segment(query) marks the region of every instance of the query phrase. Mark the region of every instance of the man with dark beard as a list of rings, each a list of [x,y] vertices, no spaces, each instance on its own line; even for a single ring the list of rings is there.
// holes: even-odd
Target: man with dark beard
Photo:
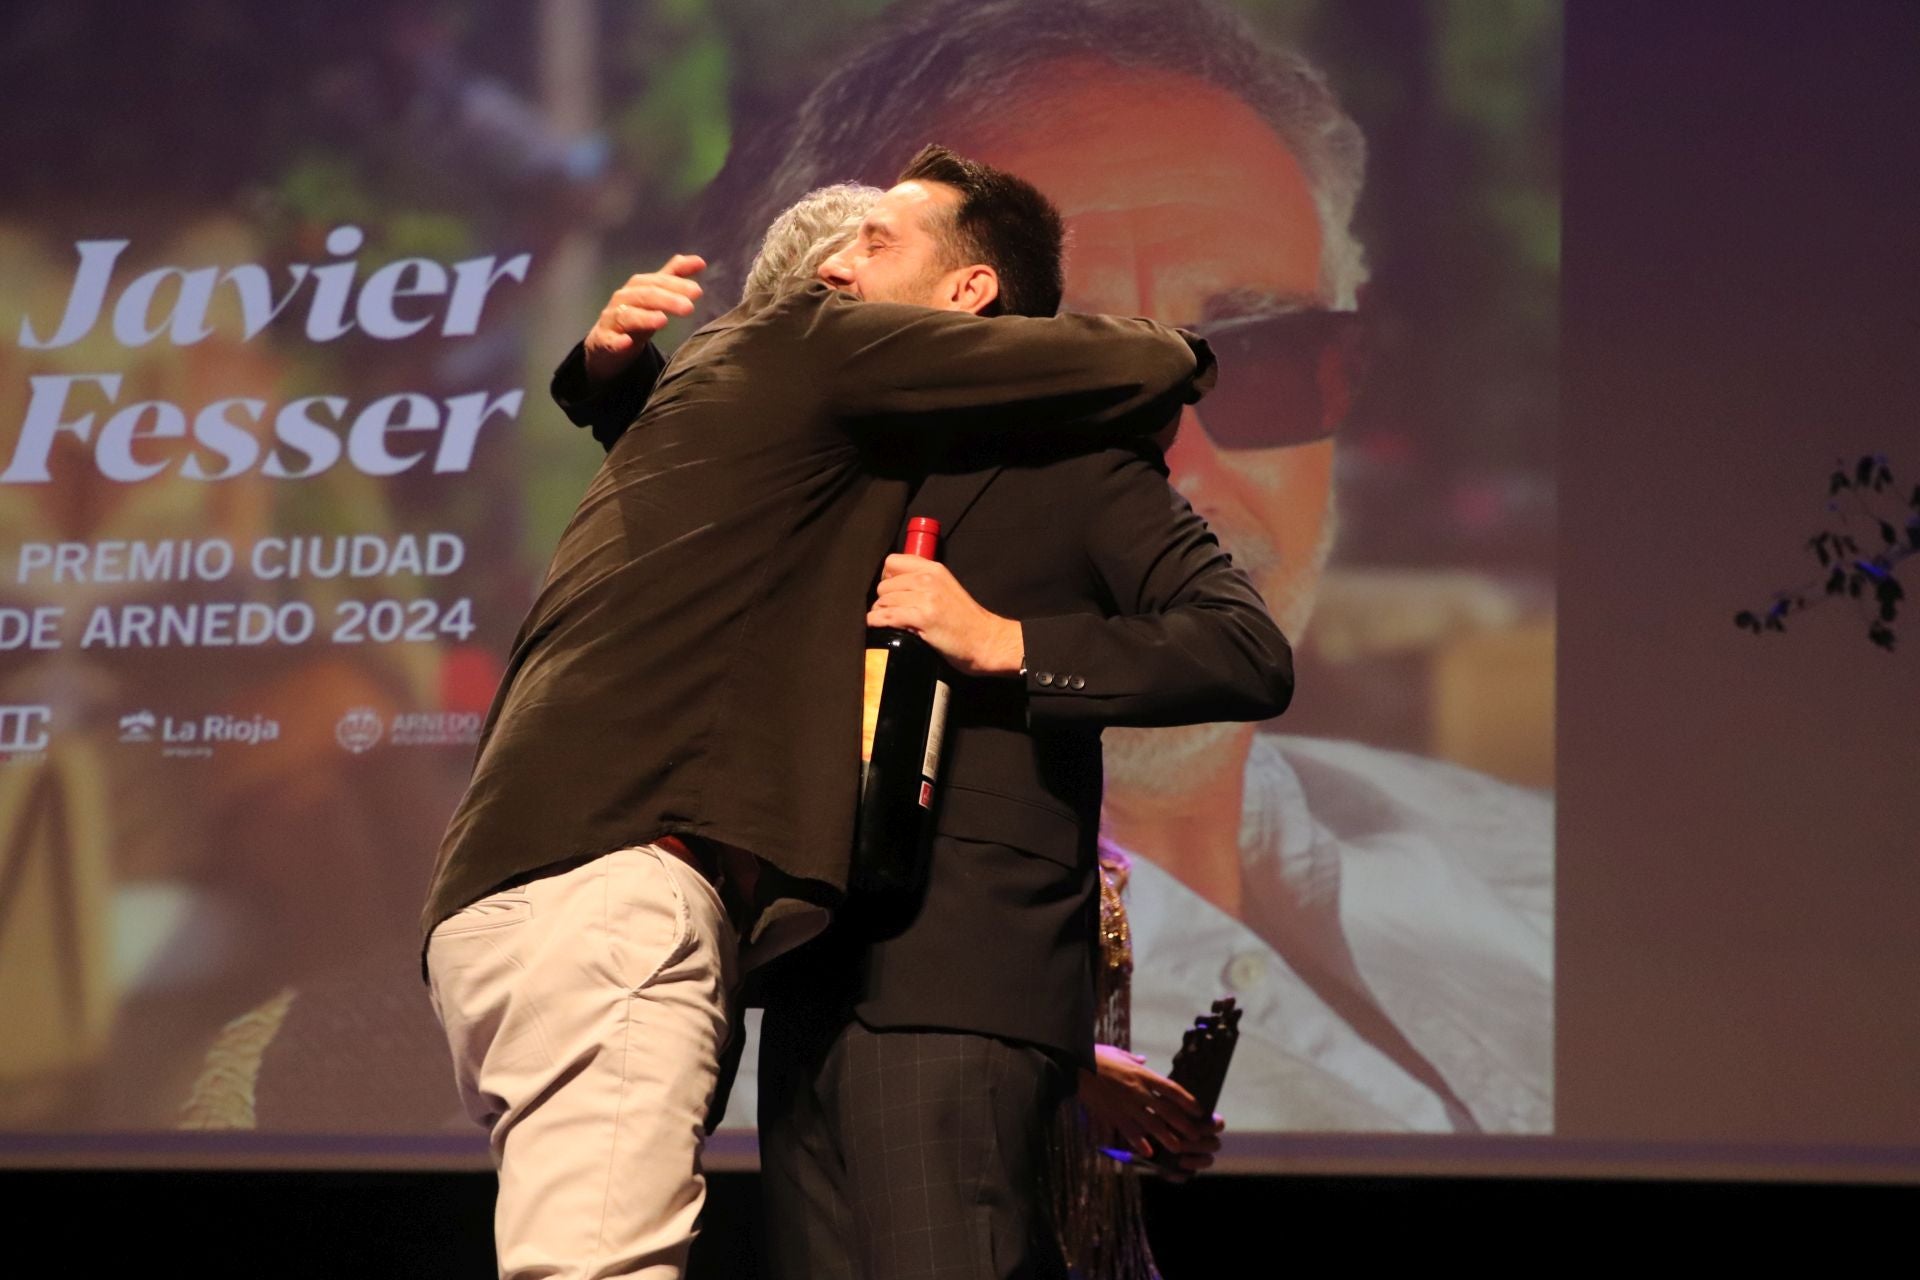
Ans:
[[[867,623],[915,631],[960,671],[949,705],[927,886],[907,908],[852,900],[829,936],[785,959],[767,984],[759,1066],[762,1168],[771,1274],[783,1277],[865,1276],[870,1280],[1063,1274],[1064,1267],[1040,1193],[1048,1118],[1095,1065],[1095,967],[1100,888],[1096,839],[1102,792],[1104,728],[1266,718],[1284,710],[1292,691],[1289,647],[1252,586],[1191,507],[1172,492],[1157,448],[1121,448],[933,470],[909,509],[939,517],[946,532],[942,561],[889,556]],[[854,243],[822,266],[822,278],[864,297],[912,301],[924,286],[890,231],[903,203],[897,188],[877,204]],[[1214,1123],[1162,1080],[1156,1118],[1169,1146],[1185,1151],[1210,1146]],[[951,158],[931,173],[965,194],[991,180],[992,169]]]

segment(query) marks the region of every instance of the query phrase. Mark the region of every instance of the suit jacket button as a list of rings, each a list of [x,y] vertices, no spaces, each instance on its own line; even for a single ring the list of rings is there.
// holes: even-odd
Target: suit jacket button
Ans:
[[[1053,684],[1055,678],[1053,673],[1045,671],[1036,673],[1035,678],[1038,683],[1043,686],[1049,686]]]
[[[1085,687],[1085,679],[1081,676],[1076,674],[1069,677],[1067,682],[1072,689],[1078,691]]]

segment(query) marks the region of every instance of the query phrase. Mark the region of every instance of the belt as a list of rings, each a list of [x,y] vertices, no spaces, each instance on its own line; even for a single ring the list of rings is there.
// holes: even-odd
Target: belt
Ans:
[[[718,851],[710,842],[671,835],[661,837],[655,842],[657,846],[688,864],[718,890],[724,881],[722,862]]]
[[[712,885],[720,896],[731,922],[742,939],[749,937],[761,909],[754,892],[758,879],[758,859],[747,851],[697,837],[666,835],[655,841],[658,847],[685,862]]]

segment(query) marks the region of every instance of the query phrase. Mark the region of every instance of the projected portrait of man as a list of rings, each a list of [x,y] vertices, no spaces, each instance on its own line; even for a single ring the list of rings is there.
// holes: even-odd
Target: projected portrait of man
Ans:
[[[1175,483],[1246,567],[1294,643],[1307,633],[1332,542],[1336,440],[1353,388],[1357,296],[1368,272],[1350,225],[1363,183],[1365,140],[1323,75],[1297,54],[1265,44],[1223,6],[1110,0],[904,4],[811,92],[776,145],[736,149],[708,204],[753,228],[783,199],[832,179],[880,176],[932,136],[1031,180],[1058,203],[1069,226],[1066,309],[1145,315],[1205,332],[1221,355],[1220,392],[1188,411],[1168,458]],[[1234,994],[1248,1013],[1222,1108],[1238,1129],[1541,1131],[1551,1126],[1551,799],[1462,768],[1348,742],[1257,733],[1253,725],[1107,733],[1106,835],[1142,856],[1135,863],[1135,1047],[1164,1062],[1189,1019],[1220,994]]]
[[[1221,384],[1182,424],[1168,457],[1174,481],[1251,575],[1295,648],[1300,691],[1283,724],[1107,733],[1105,837],[1133,853],[1134,1045],[1163,1070],[1187,1021],[1223,994],[1247,1010],[1221,1110],[1235,1135],[1275,1130],[1532,1132],[1551,1127],[1553,819],[1551,780],[1551,599],[1540,602],[1527,676],[1499,668],[1458,698],[1470,727],[1489,722],[1512,688],[1536,699],[1520,769],[1450,745],[1436,710],[1438,657],[1445,612],[1430,602],[1446,575],[1551,595],[1542,525],[1494,524],[1507,558],[1458,537],[1453,481],[1515,475],[1551,496],[1549,414],[1555,273],[1551,125],[1494,138],[1501,111],[1534,122],[1548,109],[1557,6],[1326,5],[1309,0],[839,0],[762,19],[758,3],[482,7],[385,0],[344,28],[319,0],[298,0],[216,33],[180,23],[176,6],[73,5],[0,130],[36,156],[0,200],[0,312],[57,328],[83,238],[129,238],[115,290],[146,270],[258,267],[284,292],[288,263],[330,263],[329,235],[357,226],[359,281],[398,257],[531,256],[473,337],[307,339],[311,283],[253,340],[223,311],[205,342],[0,349],[0,418],[22,423],[35,375],[116,373],[121,405],[156,396],[191,408],[223,398],[526,390],[526,413],[481,442],[470,472],[194,480],[180,472],[193,441],[139,438],[136,453],[171,469],[137,485],[106,478],[75,431],[55,432],[54,481],[0,493],[9,579],[24,545],[453,531],[467,547],[458,580],[143,582],[12,581],[0,611],[66,605],[73,637],[94,605],[297,598],[329,613],[342,597],[473,598],[476,632],[419,642],[261,649],[14,648],[0,705],[50,717],[47,749],[0,754],[0,827],[23,868],[0,926],[0,978],[28,1029],[0,1048],[14,1125],[434,1135],[460,1119],[413,961],[425,857],[466,772],[471,744],[396,742],[396,716],[485,706],[510,630],[593,463],[536,386],[611,272],[683,247],[708,257],[707,300],[729,302],[772,214],[821,184],[885,180],[934,139],[1031,180],[1061,207],[1069,227],[1065,309],[1141,315],[1203,331],[1220,357]],[[164,719],[274,720],[277,739],[176,759]],[[138,139],[106,126],[77,67],[112,68],[152,117]],[[1544,202],[1535,225],[1476,244],[1516,194]],[[1501,189],[1471,154],[1544,165]],[[211,59],[232,59],[193,93],[155,92]],[[751,1052],[727,1125],[752,1127]],[[67,417],[113,409],[89,383]],[[1513,339],[1540,335],[1546,354],[1524,368]],[[1292,46],[1308,39],[1339,71],[1329,76]],[[1521,235],[1548,242],[1520,268]],[[51,146],[77,123],[89,146]]]

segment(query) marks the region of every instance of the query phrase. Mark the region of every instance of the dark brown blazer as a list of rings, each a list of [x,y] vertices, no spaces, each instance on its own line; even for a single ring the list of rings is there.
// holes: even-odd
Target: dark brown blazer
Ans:
[[[759,312],[733,311],[689,338],[661,373],[635,429],[620,437],[577,508],[516,642],[483,732],[473,776],[439,849],[423,929],[505,883],[545,866],[681,833],[747,848],[775,867],[784,898],[761,916],[763,929],[805,900],[832,902],[844,883],[858,788],[857,744],[864,613],[868,592],[902,517],[907,481],[873,473],[862,450],[904,437],[1023,440],[1042,432],[1094,442],[1138,434],[1166,421],[1212,372],[1205,344],[1149,322],[1098,317],[988,318],[885,303],[861,303],[816,283]]]

